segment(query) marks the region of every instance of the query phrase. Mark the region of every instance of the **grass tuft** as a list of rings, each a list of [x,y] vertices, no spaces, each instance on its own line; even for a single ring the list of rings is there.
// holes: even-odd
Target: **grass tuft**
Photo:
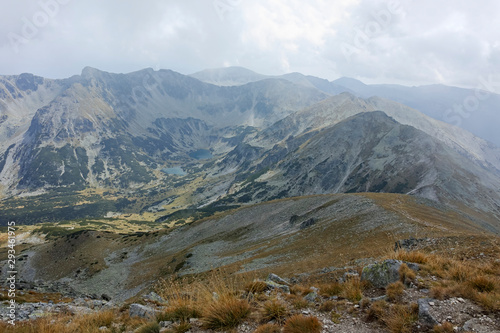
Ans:
[[[416,275],[414,271],[408,267],[406,263],[403,263],[400,267],[398,271],[399,272],[400,280],[403,284],[408,285],[416,279]]]
[[[254,333],[280,333],[281,331],[281,327],[275,324],[271,324],[270,323],[259,326]]]
[[[137,333],[160,333],[160,327],[158,322],[150,322],[143,325],[136,330]]]
[[[244,288],[247,293],[261,293],[267,290],[267,284],[263,281],[255,281],[248,283]]]
[[[389,308],[389,307],[388,303],[384,300],[380,300],[372,303],[370,307],[368,308],[367,313],[367,321],[382,321],[385,315]]]
[[[443,324],[435,325],[432,331],[434,333],[451,333],[455,332],[453,325],[449,322],[444,322]]]
[[[391,307],[389,311],[385,313],[383,320],[391,333],[411,333],[413,324],[418,320],[418,308],[416,314],[413,307],[409,307],[405,305],[396,304]]]
[[[343,297],[347,299],[352,302],[359,302],[362,298],[363,297],[362,292],[362,287],[361,282],[359,276],[355,276],[357,277],[352,277],[347,280],[343,285],[343,289],[341,295]]]
[[[224,297],[208,305],[201,319],[205,328],[212,329],[229,329],[237,327],[250,313],[250,306],[248,301],[229,297]]]
[[[480,292],[493,292],[496,288],[496,282],[491,278],[487,276],[481,275],[480,275],[473,277],[469,282],[470,286],[476,290]]]
[[[285,324],[283,332],[286,333],[321,333],[322,326],[318,318],[312,316],[294,315],[287,320]]]
[[[404,290],[405,288],[402,282],[401,281],[397,281],[388,285],[386,288],[386,294],[389,301],[395,302],[401,299],[402,295],[404,294]]]
[[[279,323],[283,323],[286,318],[287,318],[289,314],[286,305],[279,301],[275,300],[271,300],[264,303],[262,310],[262,318],[263,322],[268,322],[274,320]]]
[[[324,302],[320,305],[320,306],[318,310],[322,312],[328,312],[332,311],[335,307],[335,302],[331,301],[332,300],[328,300]]]

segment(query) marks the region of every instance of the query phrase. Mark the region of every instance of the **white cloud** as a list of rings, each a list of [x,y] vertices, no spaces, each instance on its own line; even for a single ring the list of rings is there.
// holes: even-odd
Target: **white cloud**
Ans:
[[[43,10],[37,0],[13,2],[0,13],[0,74],[13,74],[29,72],[49,77],[67,77],[80,72],[81,68],[88,65],[114,72],[127,72],[147,67],[169,68],[186,74],[206,68],[239,65],[267,74],[279,74],[289,71],[297,71],[330,79],[345,76],[357,77],[370,82],[401,82],[412,84],[440,82],[453,85],[475,86],[478,76],[498,72],[500,49],[498,34],[500,23],[496,16],[500,9],[500,3],[494,0],[485,0],[473,3],[465,0],[421,1],[397,0],[314,0],[306,2],[295,0],[193,0],[189,1],[151,0],[68,1],[25,43],[20,44],[16,53],[9,41],[9,32],[22,35],[25,23]],[[61,0],[39,0],[46,4]]]

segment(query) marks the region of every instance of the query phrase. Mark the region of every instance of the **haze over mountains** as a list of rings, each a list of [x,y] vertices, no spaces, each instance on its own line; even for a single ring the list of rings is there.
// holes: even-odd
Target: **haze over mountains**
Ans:
[[[498,82],[492,82],[490,78],[478,78],[478,84],[476,89],[468,89],[446,86],[437,84],[433,85],[406,87],[401,85],[380,84],[368,85],[358,80],[344,77],[330,82],[326,80],[311,76],[306,76],[299,73],[290,73],[274,78],[282,78],[300,84],[313,87],[330,94],[337,94],[343,92],[349,92],[359,97],[366,98],[377,96],[400,102],[436,119],[461,127],[499,146],[500,142],[500,136],[496,129],[500,121],[500,95],[493,93],[498,86]],[[243,84],[272,77],[255,73],[247,69],[239,67],[228,67],[230,68],[211,69],[192,74],[191,76],[205,82],[223,86],[228,85]]]
[[[439,86],[412,88],[397,86],[368,86],[351,79],[341,79],[333,82],[296,73],[275,77],[264,76],[241,68],[209,70],[187,76],[172,71],[147,69],[127,74],[113,74],[86,67],[81,75],[62,80],[50,80],[27,74],[0,77],[0,182],[3,195],[1,224],[15,216],[21,222],[30,223],[103,216],[110,212],[133,214],[155,211],[154,219],[178,210],[241,205],[303,195],[360,192],[382,192],[408,194],[425,198],[461,210],[472,222],[490,231],[500,231],[500,148],[466,131],[467,127],[486,128],[480,134],[491,141],[500,142],[492,128],[496,123],[496,102],[499,96],[492,94],[470,119],[461,123],[465,130],[455,127],[428,116],[438,117],[439,105],[457,101],[475,91]],[[483,114],[492,116],[485,121]],[[20,211],[14,207],[28,207]]]

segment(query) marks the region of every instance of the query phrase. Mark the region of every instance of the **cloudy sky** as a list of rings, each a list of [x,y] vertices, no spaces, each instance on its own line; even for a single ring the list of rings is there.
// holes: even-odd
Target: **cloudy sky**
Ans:
[[[0,16],[0,75],[28,72],[51,78],[62,78],[81,73],[82,67],[89,66],[112,72],[125,73],[148,67],[169,69],[188,74],[204,69],[228,66],[242,66],[264,74],[281,74],[289,72],[299,72],[333,80],[342,76],[354,77],[369,83],[401,83],[411,85],[438,83],[475,88],[480,77],[498,72],[500,64],[500,2],[495,0],[419,0],[271,0],[66,0],[5,0]]]

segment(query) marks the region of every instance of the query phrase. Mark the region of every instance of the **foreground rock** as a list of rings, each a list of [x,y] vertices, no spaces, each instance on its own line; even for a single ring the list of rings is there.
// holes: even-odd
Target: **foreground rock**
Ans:
[[[399,270],[401,266],[404,262],[399,260],[389,259],[381,263],[368,265],[363,268],[361,276],[361,281],[369,281],[374,287],[381,288],[385,288],[389,284],[398,281],[400,278]],[[416,271],[420,270],[418,264],[410,263],[406,263],[410,269]]]

